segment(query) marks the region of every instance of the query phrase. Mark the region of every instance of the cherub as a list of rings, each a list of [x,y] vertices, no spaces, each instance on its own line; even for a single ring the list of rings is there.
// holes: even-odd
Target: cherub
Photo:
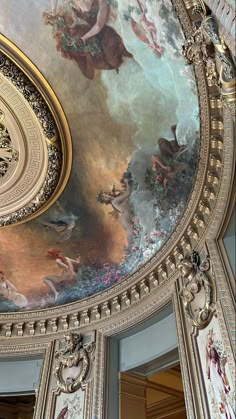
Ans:
[[[7,279],[6,274],[2,271],[0,271],[0,295],[11,301],[16,305],[20,307],[24,307],[27,306],[28,302],[27,298],[23,295],[17,292],[17,290],[15,286]]]
[[[56,249],[52,249],[47,252],[47,256],[51,257],[55,259],[57,264],[62,270],[62,275],[51,275],[43,277],[43,282],[53,291],[55,300],[56,301],[58,297],[59,293],[56,288],[58,284],[66,282],[70,282],[74,280],[77,274],[80,264],[80,255],[77,255],[76,259],[72,259],[63,255],[63,253]]]
[[[119,215],[119,221],[122,226],[126,231],[127,235],[128,246],[131,246],[133,239],[132,222],[133,216],[133,212],[129,202],[129,198],[131,193],[131,188],[127,179],[124,180],[126,187],[126,191],[122,192],[113,188],[112,192],[101,192],[97,198],[98,202],[105,204],[110,204]]]

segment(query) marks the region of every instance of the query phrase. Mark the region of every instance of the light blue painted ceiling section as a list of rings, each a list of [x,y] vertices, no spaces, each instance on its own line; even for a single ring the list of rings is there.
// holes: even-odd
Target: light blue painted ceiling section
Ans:
[[[169,352],[177,347],[177,343],[176,326],[174,314],[173,313],[160,321],[129,337],[120,340],[120,346],[119,359],[120,371],[125,371],[139,366],[155,359]]]

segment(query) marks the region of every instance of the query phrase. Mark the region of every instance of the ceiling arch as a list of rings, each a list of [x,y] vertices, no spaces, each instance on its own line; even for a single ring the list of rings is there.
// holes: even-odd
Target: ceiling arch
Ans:
[[[43,316],[50,319],[48,330],[56,331],[59,324],[78,322],[78,309],[81,321],[90,322],[124,309],[152,293],[174,278],[179,260],[189,251],[204,242],[217,206],[223,178],[224,144],[230,141],[223,114],[231,115],[230,109],[226,110],[213,76],[209,69],[210,61],[204,56],[197,39],[189,37],[193,29],[190,16],[182,2],[174,2],[177,16],[170,2],[167,8],[163,3],[155,12],[152,32],[147,27],[145,40],[139,38],[139,14],[136,9],[127,8],[125,1],[121,1],[115,8],[119,19],[104,27],[96,48],[102,48],[101,38],[109,35],[121,49],[120,61],[110,63],[110,68],[104,68],[105,59],[99,64],[94,50],[93,72],[83,65],[81,59],[81,44],[78,40],[80,19],[86,16],[70,2],[55,14],[45,10],[46,2],[33,7],[38,7],[35,20],[29,20],[30,24],[38,25],[34,42],[48,56],[40,55],[36,64],[43,71],[57,94],[67,115],[72,135],[74,152],[71,176],[64,192],[58,202],[34,221],[18,227],[13,231],[16,242],[4,255],[3,272],[27,303],[21,305],[3,296],[3,311],[40,310],[32,312],[32,319]],[[23,36],[19,45],[32,59],[37,60],[36,52]],[[184,33],[188,38],[185,48],[185,56],[194,62],[195,76],[181,56],[181,45],[184,41]],[[169,16],[176,32],[177,43],[167,35]],[[30,315],[23,312],[10,315],[25,318]],[[225,97],[231,94],[223,80]],[[26,259],[26,272],[22,269],[21,258]],[[25,233],[22,249],[17,241],[21,239]],[[58,124],[60,113],[53,115]],[[154,33],[157,37],[156,44],[152,45]],[[48,98],[48,85],[43,96]],[[11,40],[18,36],[12,31]],[[7,19],[14,10],[9,9]],[[3,230],[3,242],[7,230]],[[39,319],[36,328],[41,328]],[[9,269],[9,259],[13,262]],[[160,31],[159,40],[157,26]]]

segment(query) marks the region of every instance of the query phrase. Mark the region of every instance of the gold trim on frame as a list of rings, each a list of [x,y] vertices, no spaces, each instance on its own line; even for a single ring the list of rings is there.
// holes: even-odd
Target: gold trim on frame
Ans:
[[[28,216],[23,220],[16,223],[21,224],[34,218],[46,211],[60,196],[67,184],[70,175],[72,164],[72,141],[69,126],[63,109],[56,95],[48,82],[39,70],[19,48],[8,39],[4,35],[0,34],[0,51],[22,71],[41,95],[53,117],[58,133],[61,145],[62,159],[62,163],[60,177],[57,186],[49,200],[44,204],[35,212]],[[50,140],[46,141],[51,144]]]
[[[194,419],[204,418],[207,411],[207,401],[199,371],[200,365],[195,352],[193,325],[187,322],[184,315],[184,308],[179,294],[180,288],[180,274],[177,267],[181,259],[194,249],[200,254],[208,253],[214,274],[214,300],[225,345],[231,350],[235,333],[235,310],[226,272],[223,262],[224,256],[220,250],[222,237],[228,216],[224,219],[224,214],[231,210],[235,156],[233,125],[233,116],[234,108],[223,100],[221,93],[214,83],[214,65],[209,74],[202,63],[194,67],[198,89],[201,125],[201,145],[199,165],[195,184],[183,217],[172,234],[158,254],[132,275],[110,289],[82,301],[48,309],[14,313],[5,313],[0,315],[0,337],[5,346],[0,347],[0,352],[10,350],[13,355],[19,354],[20,346],[25,351],[29,348],[54,347],[53,339],[57,340],[70,331],[87,333],[96,329],[96,353],[93,384],[89,396],[89,403],[92,410],[85,419],[92,417],[100,419],[105,417],[106,396],[105,383],[108,339],[140,323],[160,311],[168,304],[173,304],[176,321],[179,354],[184,387],[186,405],[189,418]],[[191,8],[197,4],[197,0],[172,0],[187,38],[192,35],[194,18],[191,14]],[[38,402],[39,406],[48,387],[49,373],[53,364],[50,353],[42,377]],[[68,134],[59,120],[60,103],[44,96],[51,111],[56,110],[55,117],[61,137]],[[44,404],[42,415],[36,414],[35,419],[44,419],[44,414],[52,415],[53,403],[53,391],[51,391],[46,409]],[[35,71],[32,76],[33,82],[40,87],[40,74]],[[6,49],[10,55],[12,44],[6,43]],[[25,69],[30,70],[31,63],[26,60]],[[44,90],[44,95],[50,92],[50,88]],[[190,8],[186,10],[186,3]]]
[[[27,337],[30,329],[28,325],[33,323],[32,333],[35,337],[55,335],[64,330],[73,330],[78,327],[83,328],[106,321],[115,316],[117,318],[127,311],[138,307],[154,293],[159,293],[164,284],[171,283],[177,272],[177,266],[181,258],[194,249],[199,251],[212,236],[216,237],[219,230],[219,219],[227,206],[227,201],[222,197],[229,193],[231,185],[231,174],[234,152],[232,138],[232,121],[231,110],[224,102],[220,93],[208,76],[207,70],[203,64],[194,67],[198,89],[201,126],[201,144],[199,164],[195,183],[184,214],[170,237],[157,254],[136,272],[107,290],[84,300],[52,308],[24,312],[1,314],[2,327],[2,339],[15,336],[15,324],[19,323],[18,337]],[[174,0],[173,2],[186,36],[190,36],[193,30],[191,19],[182,1]],[[219,106],[211,108],[212,93]]]
[[[104,367],[105,336],[110,336],[134,325],[155,313],[171,300],[175,282],[179,276],[177,266],[181,258],[194,249],[200,253],[207,243],[213,268],[219,263],[220,255],[216,247],[216,242],[222,223],[222,216],[226,211],[229,204],[228,196],[232,189],[232,174],[234,161],[233,132],[233,125],[231,108],[223,102],[219,91],[214,87],[203,66],[195,67],[198,88],[201,124],[201,143],[200,158],[196,181],[185,212],[175,230],[158,254],[132,275],[120,283],[105,291],[82,301],[48,309],[14,313],[1,314],[1,340],[6,341],[21,342],[25,339],[31,338],[36,342],[46,339],[57,338],[65,331],[98,329],[95,383],[95,388],[101,397]],[[232,321],[234,313],[223,267],[217,274],[216,278],[217,288],[228,301],[226,306],[229,331],[232,337],[234,328]],[[190,17],[182,1],[174,0],[173,2],[187,37],[192,34],[192,25]],[[96,407],[97,412],[102,410],[103,402],[101,398]],[[217,101],[217,107],[211,106],[212,93]],[[36,73],[34,77],[34,82],[40,85]],[[185,349],[180,342],[180,350]],[[50,101],[45,98],[50,108]],[[185,376],[190,373],[186,371]]]

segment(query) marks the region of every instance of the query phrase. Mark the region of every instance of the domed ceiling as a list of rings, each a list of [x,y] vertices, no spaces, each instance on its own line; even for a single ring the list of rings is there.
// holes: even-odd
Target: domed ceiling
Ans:
[[[29,310],[63,304],[82,299],[109,288],[134,272],[159,251],[175,227],[184,211],[194,183],[199,151],[199,113],[195,79],[191,67],[187,66],[181,52],[184,38],[180,23],[170,0],[64,0],[1,0],[0,29],[4,36],[17,46],[33,63],[46,79],[57,96],[66,115],[71,132],[73,147],[73,162],[70,178],[63,192],[55,203],[34,219],[13,225],[0,227],[0,312]],[[7,173],[0,173],[0,187],[7,184]],[[8,143],[8,147],[16,148],[15,161],[21,154],[21,148]],[[0,162],[5,162],[4,147],[0,145]],[[2,130],[7,129],[2,120]],[[5,116],[1,101],[0,109]],[[46,168],[42,164],[41,173]],[[70,165],[69,157],[65,163]]]

